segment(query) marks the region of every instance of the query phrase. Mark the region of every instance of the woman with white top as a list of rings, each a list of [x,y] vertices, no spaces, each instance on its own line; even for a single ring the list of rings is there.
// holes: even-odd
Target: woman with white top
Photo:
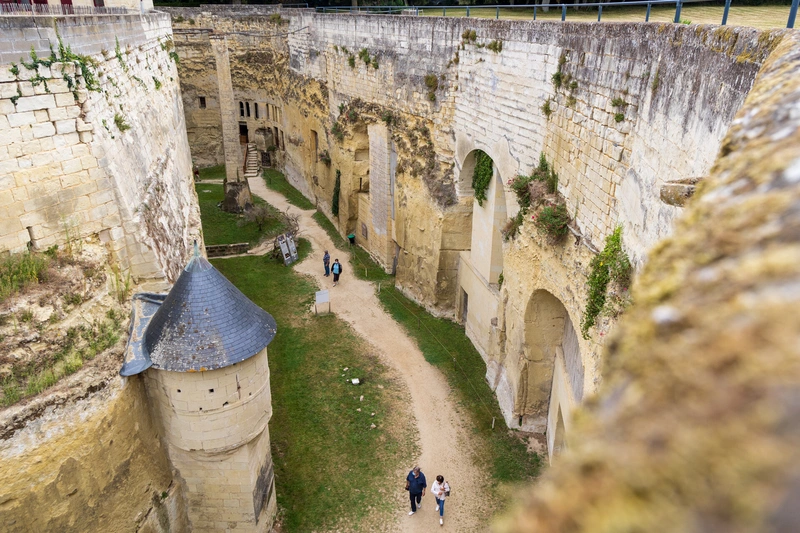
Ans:
[[[431,490],[436,500],[436,510],[439,511],[440,517],[440,525],[443,525],[443,519],[445,499],[450,490],[449,484],[444,479],[443,475],[438,475],[435,482],[434,482]]]

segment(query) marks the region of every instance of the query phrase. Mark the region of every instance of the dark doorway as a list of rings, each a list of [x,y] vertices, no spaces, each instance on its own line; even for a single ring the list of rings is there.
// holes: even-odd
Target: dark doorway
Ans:
[[[245,144],[249,142],[248,132],[248,128],[246,123],[240,123],[239,125],[240,143]]]

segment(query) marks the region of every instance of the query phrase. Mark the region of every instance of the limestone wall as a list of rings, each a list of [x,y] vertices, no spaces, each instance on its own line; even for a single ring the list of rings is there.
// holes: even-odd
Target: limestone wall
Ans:
[[[436,313],[458,317],[487,362],[487,378],[496,391],[509,425],[541,430],[553,419],[551,392],[564,407],[563,426],[570,427],[570,407],[595,391],[600,379],[600,351],[615,316],[603,316],[587,337],[571,335],[570,362],[557,363],[555,345],[536,352],[526,343],[526,332],[535,321],[524,319],[538,290],[552,295],[565,310],[561,322],[579,327],[586,307],[588,264],[615,227],[622,226],[624,249],[638,269],[645,263],[650,247],[669,234],[682,209],[660,199],[663,185],[707,175],[735,113],[743,102],[762,63],[784,34],[747,29],[665,24],[608,24],[484,20],[452,18],[317,14],[309,10],[280,10],[281,22],[254,8],[245,13],[203,8],[178,11],[200,28],[227,35],[232,47],[231,66],[235,92],[258,88],[282,102],[288,141],[280,163],[289,181],[327,212],[336,168],[343,172],[338,230],[356,233],[360,242],[388,269],[397,264],[397,286]],[[533,171],[542,152],[559,175],[558,190],[574,220],[575,237],[554,245],[540,236],[528,216],[515,239],[502,243],[499,229],[520,210],[507,180]],[[472,173],[478,148],[491,156],[495,172],[484,208],[473,202]],[[323,169],[307,149],[315,131],[331,156],[331,167]],[[397,154],[388,176],[374,177],[373,172],[385,168],[385,153]],[[356,183],[369,183],[369,197],[358,200]],[[391,140],[386,150],[377,126],[386,124]],[[386,222],[385,198],[392,198],[393,218]],[[558,363],[565,369],[553,383]]]
[[[800,35],[788,34],[765,63],[724,141],[722,149],[699,196],[687,208],[672,237],[655,247],[634,288],[635,305],[624,317],[607,350],[604,385],[577,419],[567,443],[569,449],[528,494],[525,507],[496,530],[504,532],[553,531],[568,532],[623,531],[712,532],[794,531],[800,528],[796,505],[800,476],[800,416],[797,400],[800,389],[800,314],[800,152]]]
[[[159,13],[141,16],[51,17],[5,17],[0,20],[0,98],[0,202],[3,212],[0,234],[0,250],[21,251],[31,242],[40,249],[80,236],[98,234],[109,246],[124,270],[129,269],[134,278],[176,277],[195,238],[199,238],[199,213],[192,184],[190,158],[175,63],[168,53],[171,33],[169,18]],[[58,57],[55,63],[31,70],[22,64],[31,62],[31,46],[40,58],[49,58],[51,45]],[[58,43],[92,59],[76,62],[64,58]]]
[[[39,402],[23,423],[5,423],[16,420],[12,412],[26,407],[10,408],[4,412],[3,434],[0,441],[0,494],[0,530],[11,533],[52,531],[73,532],[95,531],[124,532],[143,531],[157,533],[188,530],[183,491],[174,479],[165,451],[151,422],[144,388],[140,379],[123,380],[115,375],[90,385],[83,395],[62,403],[51,394],[49,400]]]

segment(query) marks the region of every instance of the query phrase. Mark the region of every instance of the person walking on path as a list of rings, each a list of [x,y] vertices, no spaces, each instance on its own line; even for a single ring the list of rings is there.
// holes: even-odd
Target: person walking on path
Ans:
[[[424,496],[427,485],[426,479],[419,466],[415,466],[409,473],[406,479],[406,485],[405,490],[409,491],[411,510],[409,516],[413,515],[416,511],[421,509],[421,498]]]
[[[338,257],[334,262],[331,268],[333,275],[333,282],[334,280],[333,286],[336,286],[338,283],[340,274],[342,273],[342,266],[339,262]]]
[[[443,523],[443,519],[445,499],[450,490],[449,484],[444,479],[443,475],[438,475],[432,486],[431,492],[432,492],[436,500],[436,510],[439,511],[440,517],[439,521],[441,526]]]
[[[327,277],[330,275],[330,256],[329,251],[325,250],[323,258],[323,263],[325,272],[324,276]]]

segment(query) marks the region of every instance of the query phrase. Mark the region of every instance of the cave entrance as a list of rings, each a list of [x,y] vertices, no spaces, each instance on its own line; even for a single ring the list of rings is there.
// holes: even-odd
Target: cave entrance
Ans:
[[[240,143],[243,144],[247,144],[249,141],[248,127],[246,123],[239,123],[239,127]]]

